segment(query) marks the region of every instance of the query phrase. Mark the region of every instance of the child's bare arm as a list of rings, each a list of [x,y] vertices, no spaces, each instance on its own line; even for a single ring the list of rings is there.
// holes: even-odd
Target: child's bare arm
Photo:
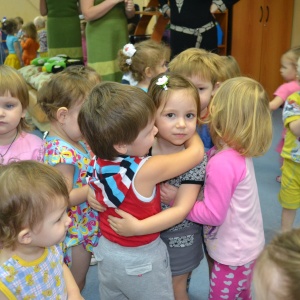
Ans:
[[[70,270],[64,263],[63,265],[63,272],[64,278],[66,285],[67,290],[68,300],[83,300],[85,299],[81,296],[80,291]]]
[[[23,66],[23,62],[21,53],[20,49],[19,44],[18,42],[14,42],[14,44],[13,44],[15,52],[20,62],[20,65]]]
[[[135,178],[134,183],[135,187],[139,194],[148,197],[151,195],[156,184],[164,181],[171,178],[178,176],[191,169],[201,162],[204,156],[204,147],[202,142],[197,133],[196,133],[185,143],[186,149],[176,153],[165,155],[158,155],[150,157],[140,169],[137,174]]]
[[[295,136],[300,137],[300,119],[293,121],[289,123],[289,127],[292,132]]]
[[[8,300],[8,299],[0,290],[0,300]]]
[[[162,231],[171,227],[183,221],[193,206],[195,202],[199,192],[201,186],[196,184],[183,184],[179,187],[174,204],[171,208],[165,210],[157,214],[147,218],[143,220],[139,220],[130,215],[122,210],[118,209],[116,211],[123,219],[118,218],[110,216],[108,218],[111,227],[119,234],[123,236],[133,236],[140,235],[149,234]]]
[[[281,97],[277,96],[276,96],[273,98],[274,99],[270,101],[269,106],[271,111],[273,111],[279,108],[284,102],[284,101]]]

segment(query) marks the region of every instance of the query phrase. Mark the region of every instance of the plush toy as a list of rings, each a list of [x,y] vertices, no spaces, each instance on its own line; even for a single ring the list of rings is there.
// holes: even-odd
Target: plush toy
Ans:
[[[39,66],[43,66],[48,60],[50,58],[44,57],[40,57],[36,58],[32,60],[31,61],[31,65]]]

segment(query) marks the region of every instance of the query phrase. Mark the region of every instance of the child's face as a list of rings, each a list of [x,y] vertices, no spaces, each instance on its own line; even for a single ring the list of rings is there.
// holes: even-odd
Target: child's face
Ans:
[[[288,59],[284,56],[281,59],[281,65],[280,72],[283,79],[287,82],[288,82],[292,81],[296,79],[297,73],[296,69],[293,63]]]
[[[57,244],[61,242],[65,239],[66,233],[71,221],[66,212],[66,207],[64,199],[62,199],[62,196],[56,196],[59,198],[53,199],[54,203],[60,203],[47,212],[43,221],[40,225],[38,225],[36,229],[32,230],[32,245],[40,247],[49,247],[53,245]]]
[[[23,110],[21,102],[16,98],[11,96],[10,93],[5,94],[7,95],[0,96],[0,135],[7,135],[14,134],[16,133],[16,129],[21,119],[25,117],[25,110]]]
[[[195,100],[190,92],[184,89],[180,90],[176,90],[171,92],[168,99],[157,110],[155,123],[158,129],[158,136],[169,142],[174,145],[182,145],[187,140],[194,134],[196,128],[197,118],[197,106]]]
[[[217,88],[218,87],[214,87],[211,81],[204,80],[195,75],[187,78],[195,85],[198,90],[200,98],[201,106],[201,111],[205,111],[209,103]]]
[[[168,68],[167,66],[167,62],[164,58],[155,68],[154,70],[153,77],[154,77],[162,73],[165,73],[166,72]]]
[[[66,134],[71,141],[77,142],[81,140],[82,140],[82,134],[79,127],[78,122],[78,116],[83,103],[83,102],[79,101],[81,102],[68,109],[68,111],[64,124],[64,130]]]
[[[158,131],[156,126],[154,126],[154,120],[151,120],[146,127],[142,130],[140,132],[138,136],[134,141],[134,142],[129,145],[127,145],[127,150],[126,154],[132,156],[144,156],[148,154],[149,150],[152,146],[154,141],[154,138]]]

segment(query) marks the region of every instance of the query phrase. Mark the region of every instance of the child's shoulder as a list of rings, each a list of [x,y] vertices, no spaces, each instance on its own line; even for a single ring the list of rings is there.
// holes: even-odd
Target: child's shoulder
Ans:
[[[26,144],[30,143],[32,145],[41,145],[43,144],[43,140],[38,136],[36,134],[30,133],[23,131],[20,135],[18,139],[16,140],[20,143],[26,143]]]

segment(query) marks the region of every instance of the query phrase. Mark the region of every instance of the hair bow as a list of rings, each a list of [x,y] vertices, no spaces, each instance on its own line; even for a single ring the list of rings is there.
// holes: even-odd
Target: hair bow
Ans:
[[[168,90],[168,87],[167,86],[169,77],[165,75],[161,76],[163,77],[158,78],[157,83],[156,81],[156,85],[157,85],[164,89],[164,90]]]
[[[128,57],[130,58],[126,59],[126,63],[129,65],[131,65],[132,61],[131,57],[133,57],[136,52],[136,49],[134,45],[129,43],[130,44],[126,44],[123,48],[123,54],[127,56]]]

